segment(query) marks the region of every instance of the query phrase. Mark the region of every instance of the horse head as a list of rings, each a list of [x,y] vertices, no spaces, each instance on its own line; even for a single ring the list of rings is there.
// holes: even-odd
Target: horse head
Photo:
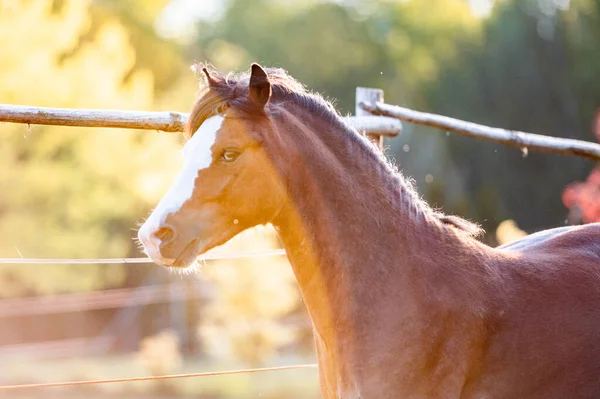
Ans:
[[[139,230],[138,237],[146,253],[154,262],[171,267],[186,267],[192,264],[199,255],[227,241],[243,230],[254,226],[271,222],[285,202],[286,191],[279,176],[262,146],[267,137],[275,133],[269,119],[269,102],[272,92],[268,74],[257,64],[253,64],[250,76],[237,82],[203,68],[209,88],[200,96],[188,121],[186,133],[188,139],[183,150],[183,166],[175,181]]]

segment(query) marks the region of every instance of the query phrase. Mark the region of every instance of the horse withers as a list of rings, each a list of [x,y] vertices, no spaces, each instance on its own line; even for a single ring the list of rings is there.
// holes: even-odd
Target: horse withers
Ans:
[[[478,227],[462,219],[433,211],[417,194],[410,184],[367,139],[346,124],[327,101],[306,91],[302,85],[280,69],[264,69],[253,63],[251,73],[235,77],[204,68],[206,87],[195,103],[187,125],[183,169],[138,233],[147,254],[157,263],[170,267],[188,267],[196,257],[250,227],[270,223],[275,227],[286,250],[313,323],[322,394],[325,399],[385,398],[600,398],[600,224],[549,230],[504,247],[492,248],[477,240]]]

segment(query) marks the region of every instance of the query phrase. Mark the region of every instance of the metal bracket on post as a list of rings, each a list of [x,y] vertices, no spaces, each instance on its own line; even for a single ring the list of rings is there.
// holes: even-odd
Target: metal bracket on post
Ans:
[[[357,117],[372,116],[369,112],[365,111],[360,105],[362,103],[369,103],[384,102],[384,94],[383,90],[379,89],[372,88],[356,87],[355,114]],[[371,134],[371,133],[366,136],[374,143],[383,151],[383,135],[375,133]]]

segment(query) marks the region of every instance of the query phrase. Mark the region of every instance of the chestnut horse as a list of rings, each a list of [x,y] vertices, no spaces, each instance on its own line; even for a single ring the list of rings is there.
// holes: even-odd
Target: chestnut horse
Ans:
[[[188,267],[197,256],[255,225],[271,223],[275,227],[286,250],[313,323],[322,394],[325,399],[390,398],[600,398],[600,223],[545,231],[500,248],[491,248],[474,238],[479,229],[467,221],[438,213],[421,200],[411,185],[368,140],[344,122],[328,102],[310,92],[283,71],[252,65],[251,74],[225,76],[204,67],[207,88],[197,99],[188,122],[183,167],[176,180],[138,233],[148,255],[157,263],[170,267]]]

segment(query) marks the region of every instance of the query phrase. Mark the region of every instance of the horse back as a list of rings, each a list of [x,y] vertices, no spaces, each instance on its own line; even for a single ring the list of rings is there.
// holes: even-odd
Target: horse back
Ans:
[[[597,397],[600,390],[600,345],[600,239],[600,223],[580,226],[558,228],[537,233],[510,244],[498,247],[498,251],[505,255],[502,269],[505,274],[503,288],[506,294],[503,300],[497,301],[497,308],[491,317],[489,346],[483,363],[481,379],[466,391],[473,393],[464,397],[483,397],[479,393],[492,391],[501,393],[497,397],[558,398],[586,398]]]
[[[551,254],[555,253],[559,255],[566,252],[571,253],[580,253],[589,255],[596,258],[600,263],[600,222],[579,226],[568,226],[541,231],[527,236],[519,240],[497,247],[502,251],[519,252],[525,254],[535,254],[540,253]]]

